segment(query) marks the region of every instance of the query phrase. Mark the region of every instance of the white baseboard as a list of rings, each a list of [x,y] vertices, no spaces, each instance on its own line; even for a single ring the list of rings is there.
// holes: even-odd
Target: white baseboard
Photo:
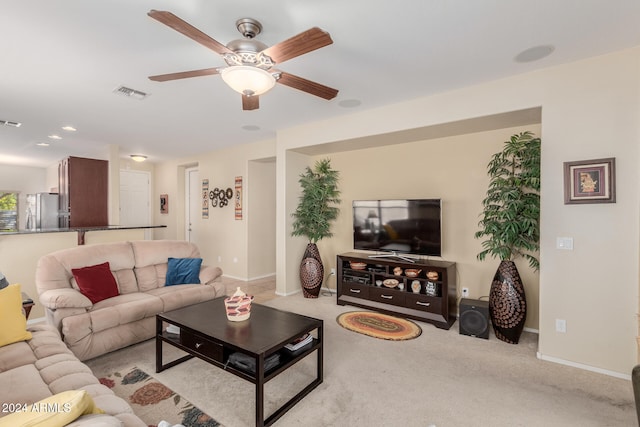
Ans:
[[[248,281],[258,280],[263,279],[274,277],[276,276],[276,275],[275,271],[274,273],[270,273],[263,275],[252,277],[247,280]]]
[[[303,291],[299,289],[293,292],[285,293],[277,292],[276,290],[276,295],[281,296],[289,296],[297,294]],[[332,294],[336,294],[338,290],[327,288],[328,287],[325,287],[321,288],[320,293],[321,294],[324,292],[329,292]]]
[[[537,351],[536,355],[538,359],[569,366],[585,370],[602,374],[610,376],[627,380],[631,381],[631,374],[628,375],[617,372],[599,368],[587,365],[549,356],[544,355]]]
[[[300,289],[297,290],[293,292],[287,293],[286,292],[284,293],[276,291],[275,294],[279,296],[289,296],[297,294],[303,291]]]
[[[223,276],[222,277],[235,280],[246,282],[268,278],[275,277],[277,273],[268,273],[268,274],[252,277],[251,278],[232,276],[233,275],[223,274]]]
[[[46,322],[46,318],[44,317],[39,317],[41,318],[36,318],[27,320],[27,325],[37,324],[38,323],[42,323]]]

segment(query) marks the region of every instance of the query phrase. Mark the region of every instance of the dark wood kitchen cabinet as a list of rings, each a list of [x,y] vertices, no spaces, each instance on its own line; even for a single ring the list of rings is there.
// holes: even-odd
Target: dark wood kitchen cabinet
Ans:
[[[104,226],[108,225],[108,161],[77,157],[68,157],[59,162],[58,171],[58,180],[60,203],[60,215],[59,224],[60,228]]]

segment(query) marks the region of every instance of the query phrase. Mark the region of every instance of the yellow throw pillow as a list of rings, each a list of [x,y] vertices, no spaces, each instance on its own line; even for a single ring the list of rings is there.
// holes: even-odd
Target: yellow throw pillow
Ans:
[[[31,404],[20,404],[16,403],[11,414],[0,418],[0,427],[13,427],[17,426],[26,427],[51,427],[64,426],[72,422],[83,415],[94,414],[102,414],[105,412],[96,407],[94,402],[90,395],[84,390],[72,390],[62,392]],[[12,405],[10,402],[5,405]]]
[[[0,347],[20,341],[28,340],[32,338],[31,332],[26,330],[26,318],[22,311],[22,298],[19,284],[14,284],[0,290]]]

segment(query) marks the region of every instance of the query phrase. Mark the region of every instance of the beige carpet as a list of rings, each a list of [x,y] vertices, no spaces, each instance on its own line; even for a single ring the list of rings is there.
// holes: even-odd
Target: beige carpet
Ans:
[[[381,340],[352,332],[340,327],[335,320],[340,313],[351,311],[355,307],[336,305],[335,296],[322,296],[318,299],[305,299],[300,295],[267,299],[265,304],[323,319],[325,328],[324,382],[278,421],[275,426],[429,426],[546,426],[637,426],[631,385],[628,381],[536,359],[537,335],[525,332],[518,345],[506,344],[494,338],[486,340],[459,335],[457,322],[448,332],[418,321],[424,332],[417,339],[406,341]],[[155,375],[154,340],[145,342],[92,360],[87,363],[98,376],[113,372],[116,368],[136,364],[227,427],[253,426],[255,389],[253,385],[197,359],[187,362]],[[265,412],[269,414],[310,381],[315,372],[315,357],[309,357],[266,384]],[[166,349],[165,358],[179,354],[178,350]]]

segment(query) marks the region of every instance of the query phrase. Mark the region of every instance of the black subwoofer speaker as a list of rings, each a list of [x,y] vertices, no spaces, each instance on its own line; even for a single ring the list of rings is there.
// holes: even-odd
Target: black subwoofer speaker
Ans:
[[[461,299],[459,307],[459,334],[488,339],[489,337],[489,327],[490,323],[489,312],[489,306],[488,301],[465,299]]]

